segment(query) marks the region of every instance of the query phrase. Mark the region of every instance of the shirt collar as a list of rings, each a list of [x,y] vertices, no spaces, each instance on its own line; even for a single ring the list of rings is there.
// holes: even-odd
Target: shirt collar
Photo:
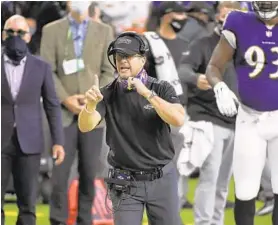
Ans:
[[[73,17],[72,18],[71,14],[68,14],[68,17],[70,25],[78,26],[82,24],[82,25],[86,25],[89,21],[89,20],[88,16],[84,21],[83,20],[81,24],[77,23]]]
[[[3,56],[4,62],[11,64],[12,64],[12,60],[5,54]],[[20,64],[24,64],[26,62],[27,56],[25,56],[20,62]]]

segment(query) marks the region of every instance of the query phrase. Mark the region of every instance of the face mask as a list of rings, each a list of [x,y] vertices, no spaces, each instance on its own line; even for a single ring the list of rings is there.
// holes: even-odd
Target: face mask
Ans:
[[[177,20],[175,19],[170,23],[172,24],[170,24],[172,28],[175,32],[176,33],[180,32],[185,25],[187,20],[185,19],[181,20]]]
[[[28,48],[26,42],[18,36],[9,36],[4,42],[5,48],[5,52],[8,57],[16,64],[20,64],[19,63],[26,55],[28,51]]]
[[[90,7],[90,2],[86,2],[72,1],[71,4],[71,10],[76,12],[80,14],[82,14],[87,11],[88,11],[89,5]]]
[[[30,27],[30,34],[33,35],[36,33],[36,27]]]

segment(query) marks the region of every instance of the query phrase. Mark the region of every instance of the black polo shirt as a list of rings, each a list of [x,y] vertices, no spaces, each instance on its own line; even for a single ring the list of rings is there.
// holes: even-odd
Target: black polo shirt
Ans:
[[[170,162],[174,156],[174,149],[170,134],[170,127],[161,119],[152,106],[146,99],[135,91],[129,91],[123,88],[120,83],[116,81],[100,89],[104,97],[103,101],[98,104],[97,110],[106,121],[107,131],[106,141],[110,149],[108,160],[109,164],[115,167],[132,170],[147,170],[155,168],[159,166],[163,166]],[[159,81],[153,77],[148,77],[146,85],[147,88],[156,92],[159,97],[171,103],[180,103],[173,87],[167,81]]]
[[[193,73],[201,74],[205,74],[207,66],[211,58],[213,52],[221,37],[215,32],[209,36],[207,36],[192,42],[189,47],[187,54],[184,54],[181,61],[181,65],[179,69],[179,76],[182,83],[188,87],[188,93],[187,112],[190,117],[191,121],[199,121],[203,120],[211,122],[220,126],[230,128],[234,128],[235,124],[236,117],[228,117],[221,114],[218,109],[216,101],[214,92],[212,89],[204,91],[197,88],[197,81],[198,75],[194,76],[190,76],[188,71],[193,71]],[[237,89],[236,72],[232,61],[227,64],[224,74],[223,80],[232,91],[237,94]]]

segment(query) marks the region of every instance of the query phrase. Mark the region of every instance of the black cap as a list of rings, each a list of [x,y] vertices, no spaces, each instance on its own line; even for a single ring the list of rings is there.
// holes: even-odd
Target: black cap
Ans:
[[[197,2],[193,1],[189,3],[186,8],[186,12],[190,13],[191,12],[198,12],[206,14],[212,22],[214,19],[215,11],[214,7],[212,3],[204,2]]]
[[[186,7],[186,11],[189,12],[201,12],[205,14],[206,14],[210,15],[213,10],[214,9],[212,4],[206,2],[198,1],[199,2],[195,1],[193,1],[189,3]]]
[[[140,49],[140,42],[137,38],[129,36],[125,36],[118,38],[114,44],[114,46],[109,53],[109,55],[116,53],[119,53],[129,55],[141,54]]]
[[[177,12],[177,13],[181,12],[185,12],[186,10],[185,11],[185,6],[183,1],[164,1],[166,2],[162,2],[159,6],[159,13],[160,17],[164,16],[166,14],[173,12]]]

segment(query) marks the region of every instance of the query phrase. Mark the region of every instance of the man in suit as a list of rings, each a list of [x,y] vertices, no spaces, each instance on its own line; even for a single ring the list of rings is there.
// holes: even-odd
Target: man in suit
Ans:
[[[63,121],[65,137],[65,148],[67,152],[64,163],[61,166],[54,168],[52,177],[53,187],[50,204],[50,219],[52,225],[61,224],[66,224],[68,207],[67,193],[68,189],[68,179],[70,174],[70,170],[74,160],[77,148],[79,160],[78,159],[79,184],[77,225],[92,225],[92,213],[91,213],[94,196],[94,187],[93,183],[99,163],[99,158],[103,141],[103,124],[100,128],[85,134],[81,133],[78,129],[77,123],[78,115],[84,106],[86,102],[84,94],[94,83],[94,74],[98,75],[102,87],[114,79],[113,74],[113,70],[107,58],[106,54],[109,44],[112,40],[112,29],[107,25],[95,22],[90,19],[88,15],[88,8],[91,2],[82,2],[75,1],[68,2],[69,14],[64,18],[46,25],[43,29],[41,48],[41,56],[51,64],[57,91],[62,107]]]
[[[42,115],[41,98],[47,116],[52,136],[53,148],[53,156],[56,160],[56,165],[60,165],[64,158],[64,136],[62,126],[61,109],[56,93],[50,66],[45,62],[29,53],[28,52],[27,44],[31,38],[28,25],[25,19],[18,15],[14,15],[7,20],[3,31],[3,39],[4,47],[2,50],[1,91],[1,135],[1,224],[4,224],[4,214],[3,207],[5,194],[11,173],[13,176],[14,186],[17,197],[17,202],[19,209],[19,213],[17,221],[17,225],[36,225],[35,207],[38,187],[38,178],[40,166],[40,156],[44,147],[43,140]]]

